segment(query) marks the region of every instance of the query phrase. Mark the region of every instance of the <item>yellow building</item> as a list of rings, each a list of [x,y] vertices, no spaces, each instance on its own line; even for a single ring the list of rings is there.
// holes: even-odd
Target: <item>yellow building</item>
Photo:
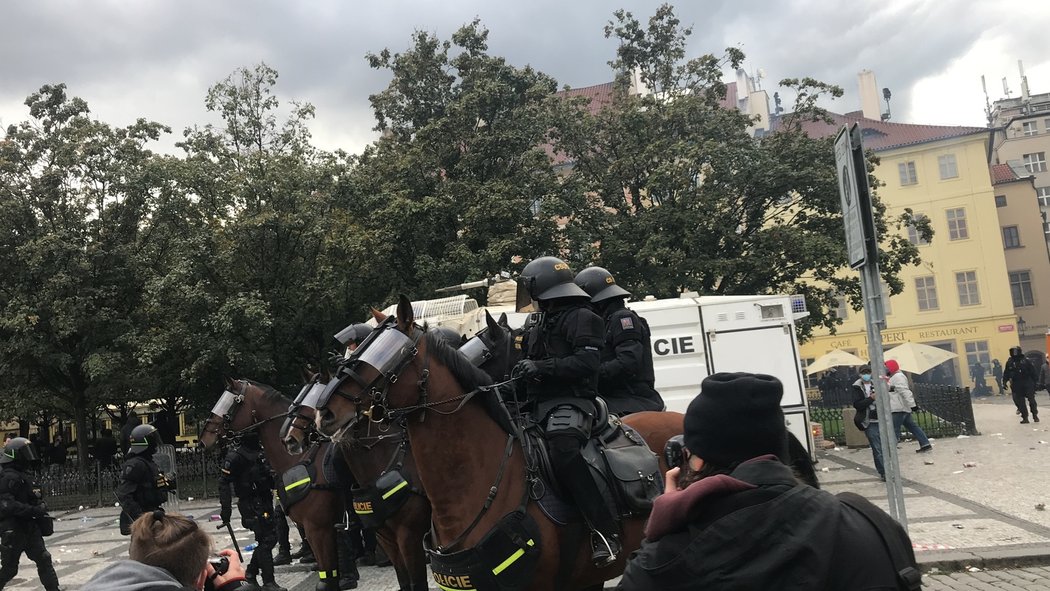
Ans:
[[[988,367],[993,358],[1005,362],[1010,347],[1018,344],[1017,324],[999,219],[988,164],[989,131],[984,128],[901,124],[863,117],[860,113],[836,115],[834,124],[815,123],[808,132],[821,135],[833,133],[844,125],[861,124],[865,148],[875,150],[881,161],[874,174],[883,184],[877,193],[888,209],[887,216],[895,216],[907,208],[929,219],[936,234],[931,243],[922,243],[914,230],[909,231],[909,240],[918,245],[923,263],[900,271],[905,291],[887,300],[887,319],[882,341],[887,349],[900,342],[924,343],[957,353],[960,357],[939,367],[943,381],[965,385],[971,382],[968,368],[978,361]],[[805,364],[833,349],[844,349],[867,359],[867,343],[864,314],[840,304],[839,313],[845,317],[834,336],[825,331],[801,346]]]

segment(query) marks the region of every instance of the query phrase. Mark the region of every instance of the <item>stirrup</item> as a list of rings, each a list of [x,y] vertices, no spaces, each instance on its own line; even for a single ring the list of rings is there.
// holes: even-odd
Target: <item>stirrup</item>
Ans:
[[[613,564],[617,559],[620,548],[615,536],[607,537],[599,531],[592,529],[592,560],[597,567],[604,567]],[[595,543],[595,535],[600,544]]]

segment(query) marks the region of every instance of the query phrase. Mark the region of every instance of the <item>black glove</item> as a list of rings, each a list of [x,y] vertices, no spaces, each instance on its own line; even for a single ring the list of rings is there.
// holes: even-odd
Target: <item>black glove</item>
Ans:
[[[232,516],[232,509],[228,507],[223,507],[220,511],[220,517],[222,524],[229,524]]]
[[[48,515],[48,512],[46,507],[42,505],[35,505],[32,509],[32,517],[35,518],[44,517]]]
[[[512,377],[521,377],[525,379],[530,379],[535,380],[539,378],[540,374],[540,370],[536,361],[526,359],[518,362],[515,366],[512,372]]]

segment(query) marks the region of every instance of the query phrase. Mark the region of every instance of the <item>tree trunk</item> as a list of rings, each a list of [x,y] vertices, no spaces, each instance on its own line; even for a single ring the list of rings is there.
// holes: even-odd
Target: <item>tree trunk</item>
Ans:
[[[77,436],[76,443],[78,458],[78,462],[81,469],[86,469],[89,464],[88,457],[89,433],[88,414],[86,404],[87,396],[82,392],[78,392],[74,399],[74,418]]]

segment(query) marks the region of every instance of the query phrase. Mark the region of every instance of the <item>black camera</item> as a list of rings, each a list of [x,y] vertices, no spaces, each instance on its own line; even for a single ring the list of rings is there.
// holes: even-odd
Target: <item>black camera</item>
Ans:
[[[208,562],[214,569],[214,576],[220,576],[226,573],[229,567],[229,559],[225,556],[218,556],[209,558]]]
[[[687,459],[687,454],[684,442],[684,435],[680,434],[670,438],[666,443],[664,449],[664,459],[669,469],[677,467],[683,467]]]

